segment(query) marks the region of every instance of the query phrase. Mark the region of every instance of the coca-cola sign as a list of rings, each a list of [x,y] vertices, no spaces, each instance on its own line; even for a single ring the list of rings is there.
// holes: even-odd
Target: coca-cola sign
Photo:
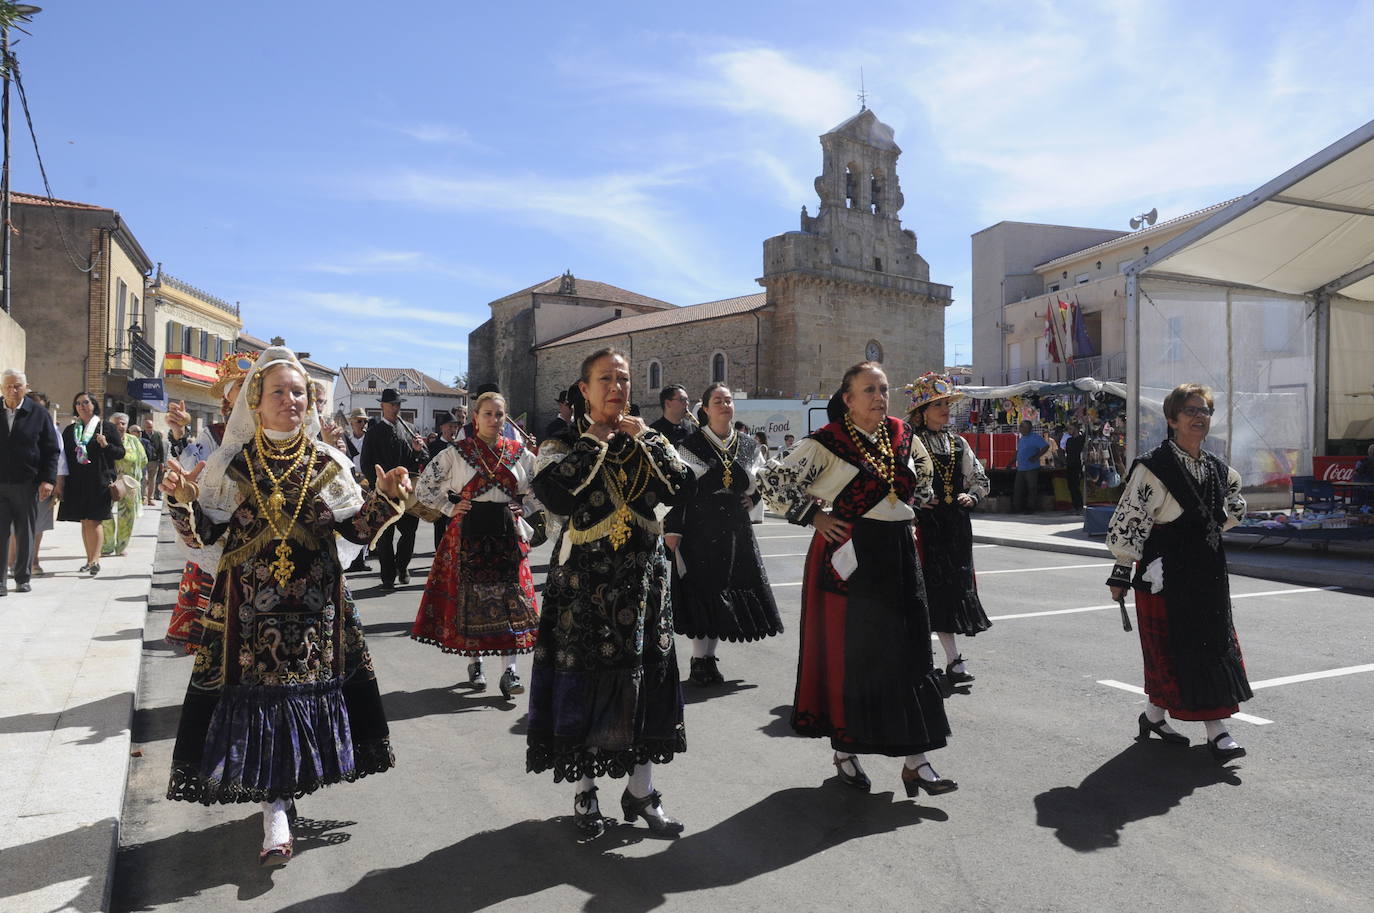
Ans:
[[[1316,480],[1340,483],[1353,481],[1355,468],[1360,458],[1356,456],[1341,457],[1323,456],[1313,456],[1313,472]]]

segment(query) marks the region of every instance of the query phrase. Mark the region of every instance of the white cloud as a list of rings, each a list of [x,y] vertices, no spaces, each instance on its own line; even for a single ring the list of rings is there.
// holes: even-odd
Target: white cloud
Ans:
[[[375,249],[360,252],[335,261],[320,261],[306,266],[308,270],[338,275],[356,275],[382,273],[430,273],[448,276],[467,284],[507,291],[520,285],[519,281],[503,274],[472,265],[447,262],[424,252]]]
[[[464,129],[439,123],[426,122],[415,124],[394,126],[395,130],[420,142],[430,144],[470,146],[476,145],[468,131]]]

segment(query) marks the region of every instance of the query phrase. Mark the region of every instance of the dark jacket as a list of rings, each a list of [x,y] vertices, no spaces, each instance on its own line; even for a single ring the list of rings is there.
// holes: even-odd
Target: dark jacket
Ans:
[[[59,449],[59,440],[49,412],[40,404],[26,396],[16,411],[12,430],[0,414],[0,482],[12,484],[33,483],[55,483]]]
[[[166,458],[166,449],[164,437],[161,432],[153,431],[151,434],[143,437],[150,461],[159,462],[164,462]]]
[[[396,427],[383,420],[377,420],[370,425],[365,435],[361,455],[361,463],[364,475],[372,477],[377,466],[388,472],[398,466],[404,466],[412,472],[418,472],[427,462],[427,452],[417,452],[412,448],[409,435],[400,427],[402,421],[398,419]]]

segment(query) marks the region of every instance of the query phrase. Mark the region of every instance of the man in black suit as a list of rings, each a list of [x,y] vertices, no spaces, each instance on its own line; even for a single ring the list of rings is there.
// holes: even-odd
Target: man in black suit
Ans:
[[[660,418],[651,423],[650,427],[660,432],[675,446],[680,444],[697,426],[688,415],[690,404],[688,394],[682,385],[670,385],[661,388],[659,396],[662,413]]]
[[[559,436],[572,429],[573,411],[572,406],[568,399],[568,390],[559,390],[556,400],[559,410],[559,415],[550,421],[546,427],[542,440],[548,440]]]
[[[29,592],[33,557],[33,538],[39,501],[50,498],[55,486],[59,444],[53,421],[45,408],[26,396],[27,380],[23,372],[6,369],[0,377],[0,390],[3,394],[3,416],[0,420],[0,596],[6,595],[8,568],[6,560],[12,528],[16,542],[14,574],[17,592]]]
[[[404,402],[395,389],[386,388],[380,398],[382,417],[374,420],[365,434],[360,461],[366,476],[375,477],[376,467],[381,467],[384,473],[402,465],[413,473],[419,473],[427,460],[427,451],[424,440],[400,415],[400,404]],[[409,582],[408,566],[412,555],[419,518],[407,512],[381,534],[374,550],[380,564],[381,588],[387,591],[394,589],[396,582],[406,586]]]

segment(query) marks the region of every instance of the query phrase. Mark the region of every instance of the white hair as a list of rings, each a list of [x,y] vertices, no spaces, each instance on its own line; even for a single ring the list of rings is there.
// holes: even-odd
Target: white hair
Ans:
[[[128,414],[123,412],[115,412],[108,416],[107,420],[113,423],[117,419],[123,419],[127,424],[130,420]]]
[[[6,368],[0,374],[0,379],[6,378],[12,376],[18,378],[23,384],[27,386],[27,378],[25,372],[21,370],[10,368]]]

